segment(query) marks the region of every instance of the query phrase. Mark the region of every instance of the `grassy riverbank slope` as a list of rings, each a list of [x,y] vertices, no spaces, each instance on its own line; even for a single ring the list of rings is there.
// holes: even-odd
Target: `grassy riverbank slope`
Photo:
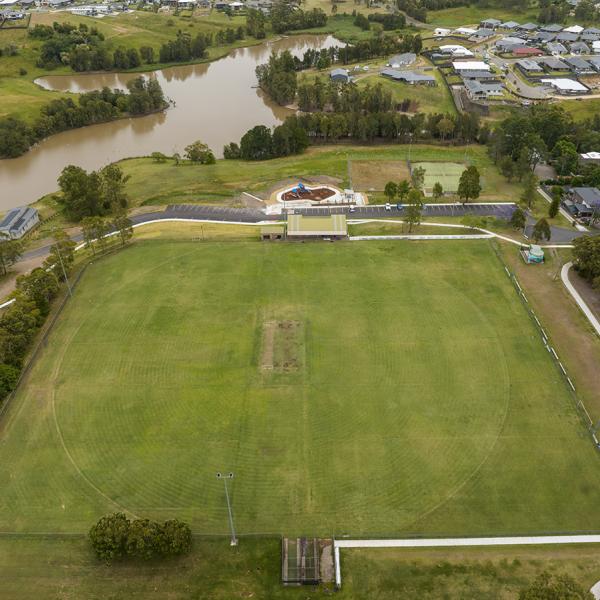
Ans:
[[[135,11],[101,19],[72,15],[66,12],[33,13],[30,27],[40,24],[50,25],[55,21],[75,24],[84,23],[90,27],[95,27],[105,36],[108,50],[113,51],[118,47],[138,49],[142,46],[154,47],[156,58],[162,44],[175,38],[178,30],[182,30],[194,36],[198,33],[215,33],[221,29],[234,28],[245,24],[245,16],[228,17],[216,11],[209,15],[198,15],[191,17],[174,16],[170,14]],[[33,82],[36,78],[45,75],[76,74],[67,64],[50,71],[36,66],[42,41],[30,38],[25,29],[6,30],[0,29],[0,49],[13,44],[19,52],[14,56],[0,56],[0,94],[2,101],[0,108],[0,117],[7,116],[20,117],[30,122],[37,117],[41,106],[62,94],[43,90]],[[257,44],[263,41],[249,37],[226,45],[209,47],[208,57],[194,62],[206,62],[225,56],[234,48]],[[132,71],[146,71],[162,68],[170,65],[156,62],[150,65],[145,64]],[[20,69],[26,69],[26,74],[20,75]]]

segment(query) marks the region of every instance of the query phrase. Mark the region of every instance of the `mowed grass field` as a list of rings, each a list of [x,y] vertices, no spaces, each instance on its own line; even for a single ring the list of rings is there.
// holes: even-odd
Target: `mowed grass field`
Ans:
[[[440,183],[445,193],[456,193],[458,188],[461,175],[466,168],[466,165],[460,163],[440,162],[416,162],[411,165],[413,169],[421,168],[425,170],[424,181],[424,189],[427,193],[431,192],[436,183]]]
[[[600,472],[597,453],[580,424],[565,387],[488,242],[292,244],[142,241],[118,254],[95,262],[88,270],[0,426],[0,532],[85,532],[101,514],[117,510],[157,519],[177,517],[189,521],[196,532],[226,534],[227,518],[222,482],[215,479],[216,471],[233,471],[232,504],[238,533],[286,533],[371,535],[513,533],[596,530],[600,508]]]

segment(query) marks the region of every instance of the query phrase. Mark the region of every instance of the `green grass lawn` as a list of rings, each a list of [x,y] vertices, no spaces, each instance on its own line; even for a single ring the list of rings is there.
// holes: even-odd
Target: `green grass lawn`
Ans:
[[[28,537],[24,538],[0,538],[0,597],[13,600],[48,599],[106,600],[123,598],[168,600],[254,598],[274,600],[288,599],[297,600],[332,598],[330,588],[285,587],[280,584],[280,540],[273,538],[243,538],[237,548],[230,548],[227,539],[197,538],[190,556],[175,560],[125,563],[108,566],[98,562],[93,556],[86,540],[81,537],[59,538]],[[368,549],[343,550],[341,554],[343,585],[336,598],[352,600],[396,600],[400,598],[410,600],[432,600],[496,598],[500,600],[514,600],[522,589],[544,571],[554,574],[568,573],[587,590],[598,580],[600,561],[596,546],[580,546],[552,548],[489,548],[432,550]]]
[[[294,533],[367,535],[513,533],[589,530],[597,527],[600,474],[595,451],[578,420],[565,387],[488,242],[410,243],[379,242],[326,244],[196,243],[179,241],[142,243],[92,264],[2,423],[0,451],[0,532],[85,532],[99,515],[118,509],[149,518],[189,520],[195,532],[226,533],[227,519],[222,484],[214,478],[218,470],[233,470],[232,504],[239,533]],[[268,338],[268,322],[299,324],[288,333],[284,327]]]
[[[511,20],[521,23],[525,23],[531,21],[536,22],[537,16],[540,11],[536,8],[525,8],[525,10],[508,10],[504,8],[489,7],[466,6],[433,11],[429,11],[427,19],[429,23],[441,27],[455,27],[471,25],[477,25],[483,20],[489,18],[495,18],[505,22]]]
[[[327,145],[309,148],[304,154],[265,161],[217,160],[215,165],[202,166],[194,165],[175,166],[173,162],[158,164],[147,158],[128,159],[118,163],[131,178],[126,185],[132,205],[195,202],[215,204],[231,204],[234,197],[243,191],[259,192],[268,188],[280,181],[292,177],[308,177],[320,175],[328,175],[340,179],[343,186],[349,185],[348,174],[348,161],[398,161],[410,159],[414,162],[444,161],[474,164],[481,173],[482,201],[516,201],[522,191],[517,183],[508,183],[489,158],[485,147],[478,145],[447,147],[421,144],[389,146]],[[374,173],[378,184],[374,187],[379,190],[381,175],[374,163]],[[373,187],[362,176],[363,190]]]

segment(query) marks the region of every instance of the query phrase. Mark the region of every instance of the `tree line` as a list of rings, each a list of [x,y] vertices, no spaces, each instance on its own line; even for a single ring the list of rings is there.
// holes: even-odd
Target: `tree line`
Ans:
[[[146,519],[139,519],[129,520],[124,513],[115,513],[103,517],[90,529],[89,536],[92,548],[98,558],[108,563],[129,557],[147,560],[157,557],[179,556],[189,553],[192,547],[192,535],[190,527],[187,523],[174,519],[160,523]]]
[[[276,33],[284,33],[290,31],[321,27],[327,24],[327,15],[322,9],[316,8],[306,11],[301,9],[296,6],[286,2],[276,2],[273,6],[270,13],[270,18],[272,30]]]
[[[167,105],[160,85],[155,79],[145,80],[142,76],[127,83],[129,93],[106,89],[79,94],[76,102],[71,98],[54,99],[41,108],[40,115],[31,126],[19,118],[7,117],[0,119],[0,158],[12,158],[24,154],[31,146],[47,136],[63,131],[88,125],[117,119],[129,115],[141,115],[164,109]]]
[[[264,126],[256,126],[244,134],[239,143],[232,142],[224,147],[224,155],[225,159],[263,160],[301,153],[312,143],[348,141],[371,142],[378,140],[399,143],[405,143],[442,138],[440,123],[450,123],[454,140],[466,143],[483,139],[486,130],[480,127],[478,117],[473,114],[445,115],[425,115],[418,113],[411,117],[391,111],[381,112],[324,113],[318,112],[290,116],[280,125],[272,130]]]

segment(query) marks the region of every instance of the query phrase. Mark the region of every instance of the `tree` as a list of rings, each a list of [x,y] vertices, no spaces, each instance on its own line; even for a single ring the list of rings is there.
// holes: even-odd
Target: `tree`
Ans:
[[[534,241],[538,242],[542,240],[550,241],[551,235],[551,230],[549,224],[545,218],[540,218],[534,226],[531,236]]]
[[[270,130],[265,126],[259,125],[250,130],[241,138],[240,147],[240,155],[242,159],[249,160],[264,160],[272,157],[272,135]]]
[[[164,154],[160,152],[153,152],[151,155],[153,162],[158,163],[162,163],[166,162],[167,158],[168,157]]]
[[[455,123],[450,118],[444,117],[438,122],[437,126],[437,130],[442,140],[446,139],[449,136],[454,132],[455,127]]]
[[[414,226],[418,226],[421,222],[423,202],[423,197],[422,192],[418,189],[412,189],[408,195],[408,203],[406,213],[406,221],[409,226],[409,233],[411,233]]]
[[[460,199],[463,200],[463,204],[478,198],[482,189],[480,183],[480,174],[475,166],[469,166],[461,175],[458,187],[458,194]]]
[[[13,240],[4,234],[0,234],[0,269],[3,275],[7,274],[9,267],[13,265],[21,256],[23,252],[23,243],[19,240]]]
[[[526,205],[530,209],[531,209],[536,199],[538,181],[535,175],[530,172],[526,177],[524,183],[523,190],[521,195],[521,199]]]
[[[511,216],[509,223],[516,229],[521,231],[525,228],[526,222],[526,214],[522,209],[517,207]]]
[[[411,189],[410,181],[406,180],[402,180],[398,183],[397,190],[397,194],[401,202],[404,202],[409,193]]]
[[[223,157],[226,159],[240,159],[240,148],[238,144],[234,142],[225,145],[223,151]]]
[[[104,213],[104,208],[102,202],[102,182],[98,173],[94,172],[88,175],[84,169],[73,165],[69,165],[63,169],[58,179],[59,186],[62,193],[60,200],[69,216],[74,220],[78,221],[87,216],[92,216],[99,215]]]
[[[436,200],[440,199],[443,195],[443,188],[441,184],[442,183],[436,182],[433,187],[432,194],[433,196]]]
[[[162,554],[167,555],[182,555],[190,552],[192,544],[192,537],[191,530],[188,524],[174,519],[165,522],[162,528]]]
[[[0,364],[0,400],[5,398],[15,388],[19,378],[20,370],[14,366],[6,364]]]
[[[136,519],[130,523],[127,533],[126,546],[127,555],[141,558],[148,560],[161,553],[162,547],[162,534],[160,526],[155,522],[145,519]]]
[[[548,213],[549,218],[554,218],[558,215],[560,204],[560,199],[558,198],[553,198],[549,206]]]
[[[574,239],[573,260],[575,268],[580,275],[592,283],[598,282],[600,278],[600,237],[596,236],[586,236]]]
[[[576,582],[573,578],[566,574],[552,575],[544,571],[530,586],[521,590],[519,594],[519,600],[593,600],[593,595]]]
[[[90,530],[89,535],[92,547],[98,558],[107,562],[125,557],[127,550],[127,543],[130,526],[130,522],[124,513],[114,513],[114,514],[102,517]]]
[[[101,182],[101,187],[103,202],[106,209],[115,212],[127,208],[128,200],[125,190],[125,185],[130,178],[130,175],[124,175],[122,170],[117,164],[111,164],[100,170]]]
[[[16,284],[17,290],[25,295],[29,300],[33,301],[43,317],[47,316],[50,310],[50,301],[58,294],[59,285],[57,277],[52,271],[38,267],[32,270],[31,273],[17,277]]]
[[[131,220],[127,216],[124,212],[116,216],[113,222],[113,224],[118,233],[121,240],[121,244],[124,246],[127,241],[133,236],[133,225]]]
[[[175,165],[178,166],[181,164],[181,157],[179,153],[175,152],[172,156],[172,158],[174,162]]]
[[[500,160],[498,164],[499,169],[503,176],[510,182],[515,175],[515,163],[509,155],[504,155]]]
[[[190,161],[202,164],[214,164],[216,161],[213,153],[207,145],[198,140],[185,147],[185,155]]]
[[[552,151],[552,155],[557,173],[560,175],[569,175],[577,170],[579,159],[579,155],[576,146],[572,142],[563,139],[557,142]]]
[[[384,191],[385,196],[388,198],[389,202],[391,202],[394,200],[398,193],[398,186],[395,182],[391,181],[388,181],[385,186]]]
[[[416,167],[412,172],[413,185],[417,190],[422,190],[424,183],[424,178],[426,173],[424,167]]]
[[[76,244],[63,230],[57,230],[54,234],[55,243],[51,247],[48,256],[43,264],[44,268],[51,269],[60,281],[64,281],[66,272],[67,276],[72,267],[74,260],[74,251]]]
[[[92,249],[93,254],[95,254],[95,244],[99,245],[100,249],[104,249],[106,242],[105,236],[109,231],[109,227],[106,221],[100,217],[88,217],[82,220],[82,230],[85,246]]]

